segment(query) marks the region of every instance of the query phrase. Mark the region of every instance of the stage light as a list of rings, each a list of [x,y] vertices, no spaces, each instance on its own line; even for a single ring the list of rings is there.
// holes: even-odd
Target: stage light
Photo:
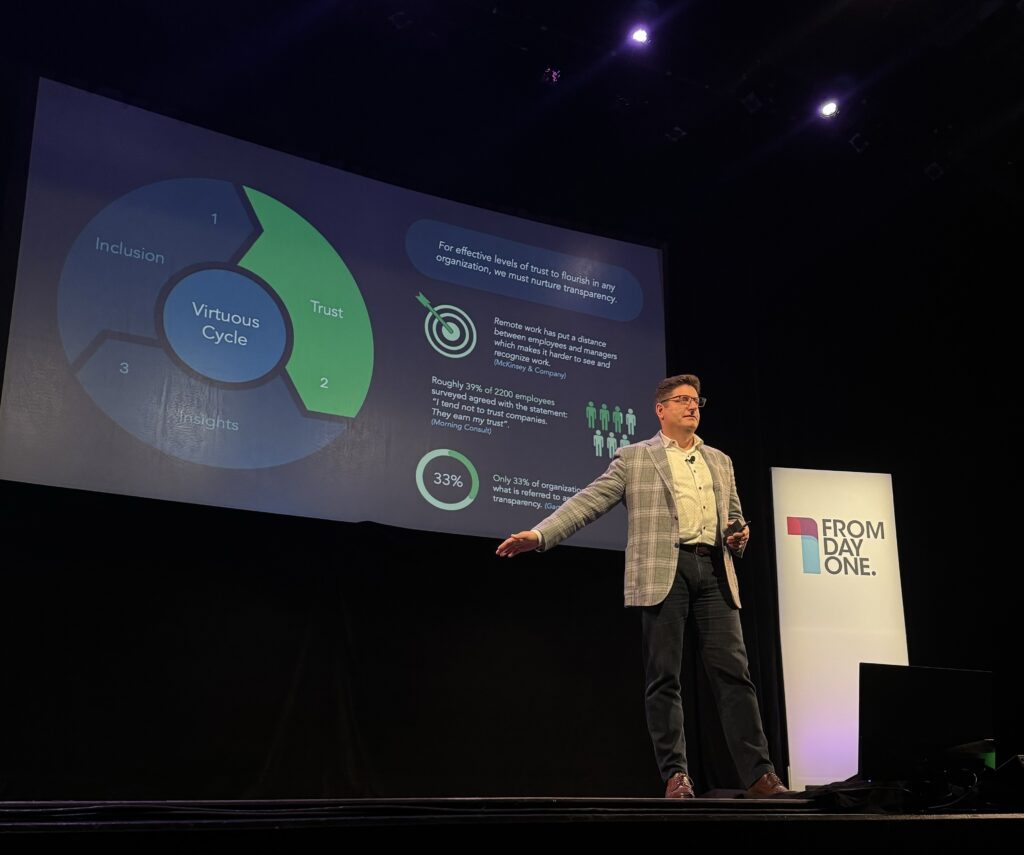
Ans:
[[[544,69],[542,76],[542,82],[549,85],[556,85],[559,81],[561,76],[561,72],[559,69],[549,66]]]
[[[755,92],[751,92],[740,99],[740,102],[751,115],[753,115],[759,112],[763,109],[763,103]]]
[[[402,30],[414,23],[407,13],[403,11],[398,11],[388,16],[389,23],[397,30]]]
[[[819,108],[819,115],[827,119],[831,119],[837,115],[839,110],[837,102],[831,100],[822,104]]]
[[[870,146],[870,142],[862,133],[857,132],[849,139],[849,143],[857,154],[861,154]]]
[[[645,26],[637,26],[630,32],[630,41],[637,45],[645,45],[649,43],[649,32]]]

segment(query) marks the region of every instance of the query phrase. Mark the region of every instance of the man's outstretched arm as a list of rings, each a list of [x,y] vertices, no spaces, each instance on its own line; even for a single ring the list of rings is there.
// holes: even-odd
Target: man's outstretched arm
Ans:
[[[539,534],[535,531],[530,530],[511,535],[498,546],[496,554],[501,557],[513,557],[523,552],[527,552],[537,549],[541,543]]]

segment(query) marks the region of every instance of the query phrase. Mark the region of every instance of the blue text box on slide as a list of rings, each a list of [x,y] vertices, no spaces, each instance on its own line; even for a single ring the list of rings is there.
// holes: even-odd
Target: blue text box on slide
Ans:
[[[416,270],[432,278],[501,295],[622,322],[634,320],[643,308],[643,291],[635,276],[623,267],[588,258],[550,250],[433,220],[423,219],[411,224],[406,236],[406,251]]]

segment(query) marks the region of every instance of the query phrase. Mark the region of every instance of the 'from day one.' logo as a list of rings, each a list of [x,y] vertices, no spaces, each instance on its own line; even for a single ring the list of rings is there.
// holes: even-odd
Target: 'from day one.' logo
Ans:
[[[880,521],[843,520],[825,517],[821,521],[821,538],[817,520],[805,517],[787,517],[787,534],[800,537],[803,568],[804,574],[820,574],[823,566],[826,573],[836,576],[844,575],[873,576],[877,574],[870,566],[870,559],[864,552],[865,542],[873,540],[885,540],[884,523]],[[823,565],[821,560],[822,553],[824,557]]]

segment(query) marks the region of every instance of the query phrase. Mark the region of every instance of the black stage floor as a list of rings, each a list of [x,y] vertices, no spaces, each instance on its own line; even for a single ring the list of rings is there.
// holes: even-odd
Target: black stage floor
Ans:
[[[763,840],[837,844],[880,845],[912,841],[947,846],[955,842],[991,846],[1024,828],[1024,813],[971,811],[923,813],[893,813],[823,810],[812,799],[792,798],[749,800],[732,797],[677,800],[634,798],[421,798],[337,800],[157,801],[0,801],[0,832],[28,834],[116,834],[121,832],[235,834],[263,832],[333,835],[357,828],[443,830],[567,825],[600,828],[610,825],[684,825],[686,834],[712,833],[719,839],[751,842],[750,834],[770,835]]]

